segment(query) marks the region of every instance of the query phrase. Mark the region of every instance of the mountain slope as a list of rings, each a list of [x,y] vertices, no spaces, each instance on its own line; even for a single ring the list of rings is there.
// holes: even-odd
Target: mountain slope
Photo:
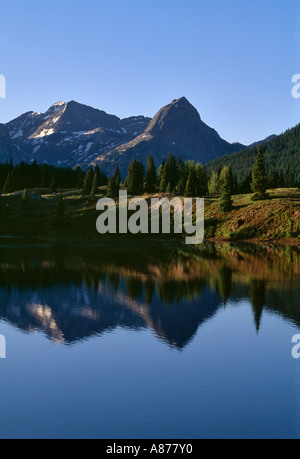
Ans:
[[[273,171],[277,171],[283,174],[286,180],[288,178],[289,174],[293,172],[296,184],[300,184],[300,124],[294,128],[290,129],[266,143],[262,144],[262,149],[264,156],[267,169]],[[208,171],[210,172],[226,165],[232,165],[233,173],[237,176],[239,183],[243,182],[251,172],[254,164],[257,152],[257,148],[252,148],[219,158],[209,163],[207,166]]]
[[[98,164],[110,173],[114,171],[115,167],[118,165],[123,175],[126,173],[129,162],[134,156],[145,164],[148,155],[151,153],[156,164],[159,165],[164,157],[169,153],[173,153],[177,156],[181,156],[185,160],[194,160],[198,162],[206,163],[217,157],[227,154],[242,148],[242,144],[231,144],[222,139],[216,131],[208,126],[202,121],[198,112],[185,97],[180,99],[174,100],[168,105],[162,108],[153,118],[144,132],[131,141],[97,157],[93,164]]]
[[[251,149],[269,142],[275,138],[278,137],[274,134],[269,136],[265,139],[260,141],[254,142],[254,143],[249,145],[248,148],[249,149]]]
[[[16,162],[20,161],[19,160],[18,149],[14,146],[8,130],[6,126],[4,124],[0,124],[0,162],[4,163],[5,162],[11,158]]]
[[[151,119],[141,116],[128,118],[122,120],[113,115],[109,115],[103,111],[71,101],[67,103],[59,102],[53,105],[44,113],[27,112],[6,125],[12,140],[21,153],[20,160],[30,162],[36,159],[39,163],[45,162],[53,165],[71,167],[81,164],[87,167],[92,160],[100,153],[105,152],[121,144],[128,142],[141,133],[147,126]]]

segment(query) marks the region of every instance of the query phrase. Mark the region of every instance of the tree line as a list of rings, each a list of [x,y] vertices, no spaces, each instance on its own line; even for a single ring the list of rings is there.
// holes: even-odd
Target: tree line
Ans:
[[[24,189],[30,189],[34,188],[43,189],[48,189],[50,193],[56,192],[58,188],[64,189],[69,188],[73,188],[85,190],[89,194],[91,193],[94,181],[95,188],[101,186],[106,186],[108,180],[106,174],[100,171],[98,166],[91,170],[85,172],[79,167],[75,169],[58,167],[45,164],[39,164],[35,161],[30,164],[23,162],[14,166],[11,160],[9,163],[0,164],[0,188],[5,194]]]
[[[239,183],[238,176],[234,174],[231,165],[225,165],[209,173],[206,167],[193,161],[182,161],[181,157],[175,158],[173,154],[168,155],[167,160],[163,159],[162,164],[156,169],[152,155],[148,156],[146,171],[143,164],[134,158],[130,163],[126,180],[122,183],[118,166],[115,174],[108,179],[108,197],[117,198],[120,186],[124,186],[130,195],[138,195],[144,192],[155,192],[171,194],[186,197],[220,196],[221,209],[227,212],[231,207],[231,196],[235,194],[243,194],[254,193],[253,199],[263,199],[267,197],[266,190],[284,187],[293,187],[297,186],[293,172],[289,174],[287,181],[281,173],[267,170],[261,146],[259,145],[255,162],[250,173],[243,182]]]
[[[80,166],[75,169],[57,167],[44,164],[37,164],[36,160],[32,164],[22,163],[14,166],[11,160],[10,163],[0,164],[0,189],[5,193],[10,193],[17,190],[35,188],[48,189],[50,193],[55,193],[58,188],[63,189],[71,188],[81,190],[84,195],[91,197],[97,196],[100,186],[107,186],[107,197],[118,198],[120,188],[127,188],[129,195],[139,195],[145,192],[152,193],[171,194],[186,197],[220,196],[220,208],[224,211],[230,210],[232,206],[232,194],[254,193],[254,198],[263,199],[267,197],[265,190],[282,187],[293,187],[297,185],[293,173],[289,173],[288,180],[278,171],[267,170],[262,149],[259,145],[257,149],[256,161],[251,171],[244,181],[240,182],[238,175],[233,173],[232,165],[219,166],[217,170],[211,170],[199,163],[192,161],[183,161],[179,155],[178,159],[170,153],[157,169],[151,154],[148,156],[146,168],[143,163],[133,158],[129,165],[126,179],[123,182],[118,165],[114,174],[108,178],[104,172],[100,170],[99,166],[91,167],[85,172]]]
[[[151,192],[168,193],[188,197],[205,196],[208,192],[208,177],[205,168],[202,164],[191,161],[182,161],[181,157],[176,158],[173,154],[169,154],[166,160],[165,157],[160,166],[156,169],[152,155],[150,154],[147,160],[146,170],[143,163],[138,161],[134,158],[129,164],[127,177],[122,184],[119,169],[117,166],[115,174],[108,179],[108,196],[114,198],[118,196],[118,192],[121,186],[125,187],[130,195],[139,195],[145,192],[153,193]]]

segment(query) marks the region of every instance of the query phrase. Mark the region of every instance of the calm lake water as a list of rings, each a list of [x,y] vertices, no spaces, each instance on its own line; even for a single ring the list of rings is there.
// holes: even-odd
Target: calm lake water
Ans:
[[[300,361],[292,358],[292,336],[300,333],[300,249],[288,247],[215,245],[205,244],[197,250],[175,244],[141,243],[107,243],[93,247],[71,247],[64,244],[34,247],[20,241],[2,241],[0,249],[0,333],[6,337],[7,358],[0,360],[0,438],[172,438],[300,438]]]

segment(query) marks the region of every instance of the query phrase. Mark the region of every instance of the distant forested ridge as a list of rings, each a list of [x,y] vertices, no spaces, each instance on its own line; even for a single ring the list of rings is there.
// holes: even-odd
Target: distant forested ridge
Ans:
[[[288,130],[284,133],[265,144],[261,145],[265,163],[268,173],[277,174],[282,177],[285,183],[288,183],[292,174],[293,176],[295,185],[300,185],[300,124],[293,128]],[[207,172],[211,173],[225,166],[231,165],[233,173],[237,179],[239,185],[246,182],[252,171],[257,153],[257,147],[227,155],[210,162],[207,166]]]
[[[35,161],[29,164],[24,162],[14,165],[12,159],[8,164],[8,162],[0,164],[0,190],[5,193],[10,193],[27,188],[39,188],[48,189],[52,192],[59,188],[67,189],[68,188],[82,188],[87,173],[83,172],[80,167],[74,169],[54,166],[46,164],[39,164]],[[106,174],[101,171],[96,166],[95,171],[97,175],[97,186],[107,185],[107,179]]]

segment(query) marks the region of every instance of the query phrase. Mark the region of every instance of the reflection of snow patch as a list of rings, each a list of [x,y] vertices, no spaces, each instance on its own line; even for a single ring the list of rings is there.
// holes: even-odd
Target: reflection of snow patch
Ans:
[[[40,149],[41,145],[36,146],[33,150],[33,154],[34,154]]]
[[[80,131],[76,132],[72,132],[73,135],[78,137],[85,134],[86,131]]]
[[[94,144],[91,142],[87,144],[85,151],[85,153],[89,153],[88,152],[92,146]]]

